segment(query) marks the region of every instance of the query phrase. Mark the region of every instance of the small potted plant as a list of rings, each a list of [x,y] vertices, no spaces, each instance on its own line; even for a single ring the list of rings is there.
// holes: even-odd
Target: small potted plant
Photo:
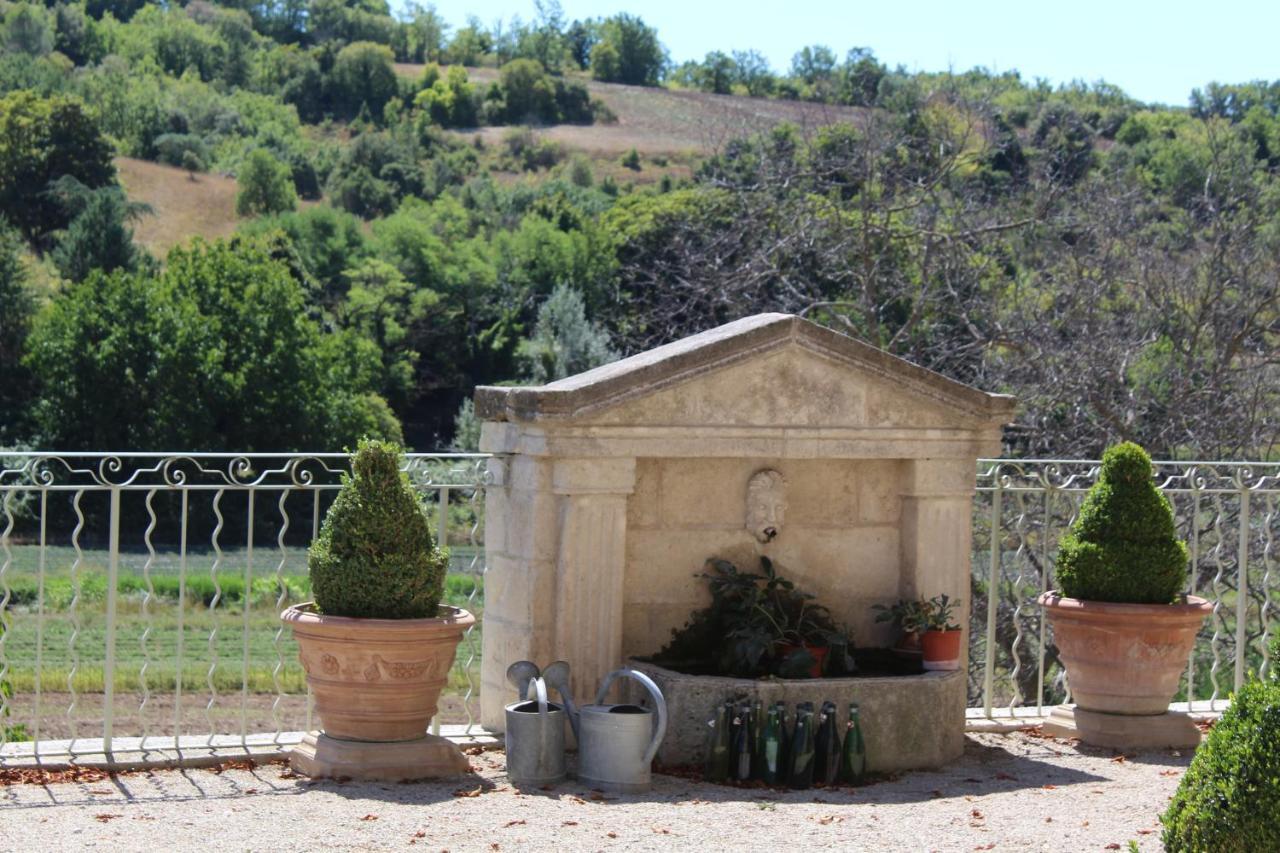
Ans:
[[[468,611],[441,604],[448,554],[435,545],[422,503],[400,468],[400,449],[393,444],[366,439],[360,442],[342,486],[307,554],[314,601],[288,608],[281,614],[299,644],[299,654],[323,729],[323,735],[310,735],[293,753],[293,766],[305,775],[379,779],[425,778],[466,771],[467,761],[449,741],[426,734],[464,631],[476,621]]]
[[[924,631],[921,637],[922,665],[927,670],[952,671],[960,669],[960,660],[962,631],[959,625],[951,623],[952,613],[959,602],[951,600],[948,595],[943,594],[922,603]]]
[[[1170,501],[1155,487],[1151,459],[1139,445],[1127,442],[1109,448],[1104,454],[1098,479],[1085,498],[1070,532],[1061,539],[1055,569],[1058,589],[1038,597],[1051,623],[1058,653],[1065,666],[1076,705],[1070,725],[1082,740],[1096,745],[1123,748],[1146,746],[1192,746],[1199,743],[1199,731],[1186,716],[1167,713],[1199,628],[1213,608],[1205,599],[1184,594],[1188,557],[1186,545],[1177,539]]]
[[[900,633],[900,638],[893,651],[901,656],[918,658],[922,655],[921,636],[926,627],[927,619],[927,603],[919,600],[901,599],[893,605],[874,604],[872,610],[878,612],[875,619],[876,623],[891,622]]]

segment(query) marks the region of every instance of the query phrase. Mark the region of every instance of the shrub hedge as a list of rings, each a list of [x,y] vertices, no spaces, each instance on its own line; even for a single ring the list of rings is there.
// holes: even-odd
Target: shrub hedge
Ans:
[[[1236,693],[1229,706],[1197,752],[1163,818],[1163,844],[1170,853],[1217,851],[1224,853],[1272,853],[1280,849],[1280,680],[1274,678],[1264,681],[1253,680]]]
[[[316,607],[324,614],[352,617],[400,619],[436,617],[448,564],[447,552],[435,546],[424,507],[399,466],[400,449],[392,443],[363,439],[353,457],[353,474],[344,478],[342,488],[328,512],[319,535],[309,550],[308,561]]]
[[[1104,454],[1099,478],[1087,495],[1071,531],[1061,539],[1055,571],[1060,590],[1067,597],[1095,601],[1141,603],[1170,603],[1181,593],[1185,585],[1188,554],[1185,544],[1175,538],[1174,520],[1170,503],[1153,483],[1151,459],[1139,445],[1127,442],[1110,447]]]

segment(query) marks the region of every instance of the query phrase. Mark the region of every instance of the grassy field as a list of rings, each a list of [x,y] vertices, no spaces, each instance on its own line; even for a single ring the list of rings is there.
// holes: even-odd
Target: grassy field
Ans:
[[[598,82],[581,76],[592,97],[601,100],[617,117],[615,124],[561,125],[540,130],[542,136],[562,143],[568,150],[616,157],[634,147],[642,154],[672,157],[714,151],[731,138],[764,130],[786,121],[808,130],[841,121],[855,121],[864,111],[858,108],[790,101],[713,94],[656,87],[642,87]],[[497,71],[490,68],[467,68],[470,80],[483,85],[497,79]],[[506,128],[489,126],[478,131],[486,141],[499,141]],[[395,67],[402,76],[418,77],[425,66],[401,63]]]
[[[302,552],[297,550],[277,577],[276,558],[258,557],[247,585],[245,551],[225,552],[215,573],[213,553],[189,554],[185,576],[179,577],[177,554],[160,553],[147,577],[142,570],[147,554],[122,553],[119,578],[113,683],[118,706],[149,726],[172,712],[172,696],[180,687],[192,706],[234,716],[250,704],[260,725],[270,717],[276,695],[301,696],[306,687],[292,635],[279,623],[279,609],[310,597]],[[12,560],[0,586],[0,599],[8,589],[9,607],[4,613],[3,656],[13,693],[11,721],[26,725],[29,732],[37,687],[43,695],[42,717],[55,708],[59,723],[65,724],[62,708],[73,694],[83,694],[76,717],[100,715],[105,682],[107,581],[105,552],[88,551],[73,578],[74,553],[68,548],[48,548],[42,599],[36,547],[12,546]],[[446,602],[483,613],[483,584],[472,575],[456,572],[446,578]],[[478,626],[460,649],[447,692],[462,694],[468,686],[465,662],[473,656],[472,677],[477,680],[481,636]],[[292,723],[306,704],[292,701],[286,703]],[[455,565],[466,566],[472,555],[454,550]],[[135,710],[145,699],[151,710],[139,716]]]

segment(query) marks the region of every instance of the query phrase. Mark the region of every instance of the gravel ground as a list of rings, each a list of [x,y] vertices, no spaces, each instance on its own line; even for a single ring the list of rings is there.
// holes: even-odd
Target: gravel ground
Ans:
[[[913,772],[866,787],[788,792],[706,785],[675,776],[656,775],[652,793],[617,797],[587,790],[570,781],[552,790],[521,794],[508,786],[500,751],[471,756],[473,775],[435,782],[392,785],[309,781],[276,764],[249,769],[162,771],[53,784],[17,784],[0,787],[0,848],[11,850],[101,848],[136,850],[259,850],[408,848],[457,851],[576,850],[940,850],[1077,851],[1127,849],[1131,839],[1143,850],[1159,850],[1159,817],[1191,756],[1166,750],[1126,756],[1020,733],[968,735],[964,758],[944,772]]]

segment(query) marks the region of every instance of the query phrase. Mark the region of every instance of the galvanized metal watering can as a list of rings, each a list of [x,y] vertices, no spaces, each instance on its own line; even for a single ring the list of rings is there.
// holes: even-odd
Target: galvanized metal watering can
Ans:
[[[550,678],[539,677],[537,666],[525,660],[508,668],[508,677],[518,688],[521,700],[505,706],[506,729],[505,742],[508,776],[515,787],[538,787],[563,781],[566,774],[565,749],[565,722],[568,717],[564,706],[548,701],[547,683]],[[528,699],[528,689],[532,685],[535,699]],[[547,668],[549,676],[557,663]],[[567,664],[564,668],[567,680]]]
[[[667,723],[667,708],[660,690],[647,675],[629,668],[622,668],[610,673],[605,679],[593,703],[570,715],[579,748],[578,778],[583,783],[599,789],[623,792],[644,792],[651,787],[651,764],[665,734]],[[602,704],[610,688],[619,676],[634,679],[646,688],[653,700],[655,710],[633,704]]]

